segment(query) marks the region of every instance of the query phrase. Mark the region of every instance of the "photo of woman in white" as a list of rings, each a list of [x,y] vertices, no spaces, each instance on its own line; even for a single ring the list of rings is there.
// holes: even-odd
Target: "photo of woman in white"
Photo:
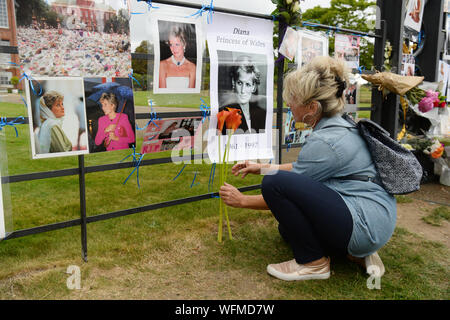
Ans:
[[[173,25],[169,33],[168,45],[172,54],[169,58],[162,60],[160,64],[159,77],[159,88],[195,88],[196,74],[196,68],[195,64],[185,58],[186,47],[187,45],[185,33],[180,25]]]
[[[200,87],[198,67],[198,62],[197,58],[198,54],[196,26],[195,24],[170,21],[158,20],[157,23],[159,41],[158,39],[155,43],[155,80],[154,87],[155,93],[186,93],[193,92]]]

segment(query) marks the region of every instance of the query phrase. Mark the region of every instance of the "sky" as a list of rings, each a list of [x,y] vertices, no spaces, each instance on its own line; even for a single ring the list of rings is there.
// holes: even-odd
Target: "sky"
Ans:
[[[214,0],[213,3],[214,6],[222,8],[232,8],[233,10],[244,11],[252,12],[260,14],[269,14],[275,9],[275,5],[269,0]],[[310,8],[318,5],[324,7],[330,7],[330,0],[304,0],[306,1],[301,1],[300,5],[303,12]],[[199,4],[209,4],[210,0],[184,0],[181,2],[187,2]],[[153,0],[156,2],[158,0]]]

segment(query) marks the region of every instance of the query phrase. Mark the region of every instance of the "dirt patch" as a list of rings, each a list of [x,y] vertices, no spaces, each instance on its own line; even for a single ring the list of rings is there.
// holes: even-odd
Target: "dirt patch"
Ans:
[[[440,242],[450,249],[450,223],[447,221],[442,221],[442,226],[433,226],[423,221],[422,217],[429,215],[434,208],[445,205],[450,205],[450,187],[438,184],[424,184],[419,191],[418,191],[406,196],[414,201],[407,203],[398,203],[397,208],[397,225],[423,237],[428,240]]]

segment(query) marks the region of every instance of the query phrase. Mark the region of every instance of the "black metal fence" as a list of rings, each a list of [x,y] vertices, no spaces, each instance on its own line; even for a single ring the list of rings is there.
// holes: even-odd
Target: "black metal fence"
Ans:
[[[81,226],[81,234],[82,258],[87,262],[87,224],[95,222],[158,209],[209,199],[213,196],[217,196],[217,193],[209,193],[136,207],[118,211],[105,213],[87,217],[86,212],[86,187],[85,183],[86,175],[91,173],[129,168],[135,166],[134,162],[130,162],[92,166],[85,166],[85,159],[83,155],[78,155],[78,168],[74,168],[52,171],[31,173],[2,177],[1,184],[8,184],[20,182],[78,175],[79,179],[80,218],[56,223],[38,226],[32,228],[13,231],[6,236],[5,240],[13,239],[35,234],[76,226]],[[276,128],[281,131],[278,136],[277,153],[278,163],[282,162],[281,155],[283,149],[287,149],[288,145],[283,144],[281,129],[283,125],[283,115],[289,109],[283,108],[282,94],[283,86],[283,60],[277,63],[278,70],[277,93],[277,108],[273,110],[277,117]],[[355,30],[345,29],[308,22],[308,26],[320,29],[325,29],[355,34],[376,39],[375,46],[375,57],[383,56],[387,25],[385,21],[381,21],[382,28],[376,30],[376,33],[368,33]],[[164,119],[166,118],[203,116],[203,111],[190,111],[186,112],[172,112],[158,113],[158,118]],[[226,9],[214,8],[214,11],[251,17],[273,20],[273,16],[248,13]],[[372,97],[372,105],[368,108],[361,108],[358,110],[380,110],[381,104],[380,93],[374,90]],[[149,166],[153,165],[171,163],[171,158],[159,158],[141,161],[140,166]],[[0,53],[17,53],[17,47],[0,46]],[[176,6],[199,9],[203,6],[177,1]],[[181,157],[177,160],[184,161],[208,157],[204,154]],[[241,192],[259,189],[261,185],[252,185],[239,188]],[[151,55],[143,54],[132,54],[133,59],[151,59]],[[149,119],[148,114],[136,114],[136,119]],[[375,68],[380,70],[383,60],[379,59],[375,61]],[[172,1],[161,1],[157,3],[173,5]],[[293,144],[288,147],[296,148],[301,145]],[[28,123],[29,119],[25,118],[24,124]],[[12,117],[6,120],[11,121],[16,118]],[[352,72],[361,72],[356,69]],[[365,70],[364,73],[373,73]]]

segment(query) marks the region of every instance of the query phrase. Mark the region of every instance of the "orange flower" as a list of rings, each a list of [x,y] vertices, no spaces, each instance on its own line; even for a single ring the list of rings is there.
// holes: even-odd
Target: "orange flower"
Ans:
[[[217,114],[218,122],[218,129],[221,133],[223,129],[223,127],[224,125],[226,120],[230,114],[230,112],[225,110],[223,110]]]
[[[241,111],[238,109],[228,109],[230,114],[228,116],[226,120],[226,128],[228,129],[232,129],[232,132],[236,131],[236,130],[240,125],[242,122],[242,116],[240,115]]]
[[[431,153],[431,157],[435,159],[436,159],[442,156],[444,151],[444,146],[441,145],[441,146],[437,148],[434,152]]]

